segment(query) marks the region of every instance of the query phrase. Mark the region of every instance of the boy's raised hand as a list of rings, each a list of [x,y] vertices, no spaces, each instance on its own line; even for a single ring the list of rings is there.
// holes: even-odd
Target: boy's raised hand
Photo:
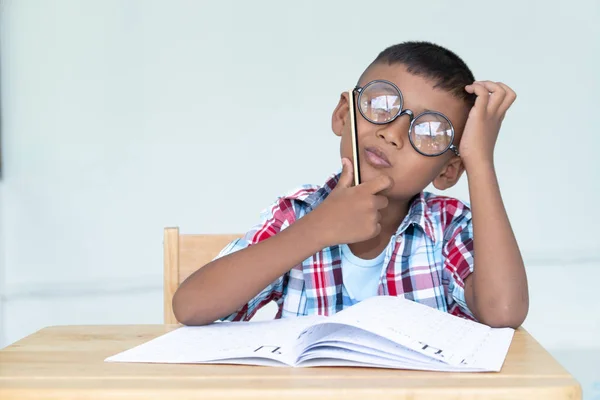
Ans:
[[[487,81],[477,81],[464,88],[469,93],[474,93],[477,97],[474,105],[471,109],[466,123],[459,147],[459,151],[467,172],[476,165],[483,163],[493,164],[493,152],[502,121],[507,111],[516,99],[516,93],[504,83]]]
[[[353,166],[349,159],[342,159],[343,169],[336,187],[323,202],[312,212],[315,223],[320,226],[314,231],[321,236],[323,246],[330,246],[338,244],[348,244],[367,240],[376,236],[380,233],[381,229],[380,221],[381,217],[380,210],[388,206],[388,198],[378,193],[392,186],[393,182],[390,177],[383,175],[371,181],[364,182],[357,186],[353,186]]]

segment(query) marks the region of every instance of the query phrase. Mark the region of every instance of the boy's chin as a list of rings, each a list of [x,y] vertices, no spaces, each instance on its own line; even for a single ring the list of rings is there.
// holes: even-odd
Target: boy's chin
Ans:
[[[392,189],[396,183],[396,179],[394,178],[393,169],[383,169],[365,168],[361,168],[361,181],[366,182],[374,180],[381,176],[387,176],[392,178],[393,182]]]
[[[364,183],[373,180],[382,175],[390,176],[394,182],[391,187],[380,192],[379,193],[389,198],[389,200],[397,201],[401,202],[411,200],[416,195],[422,192],[424,189],[419,189],[419,187],[414,187],[414,181],[409,178],[403,178],[395,177],[391,174],[387,174],[385,170],[365,170],[361,172],[361,181]]]

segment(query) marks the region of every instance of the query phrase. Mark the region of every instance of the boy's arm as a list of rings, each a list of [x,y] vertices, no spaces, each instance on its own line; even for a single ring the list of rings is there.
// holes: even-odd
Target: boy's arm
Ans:
[[[341,243],[351,243],[369,239],[377,235],[381,231],[379,210],[387,206],[387,198],[377,193],[392,186],[391,179],[386,175],[352,188],[353,176],[352,165],[349,160],[343,159],[344,167],[336,187],[323,202],[313,211],[291,223],[288,228],[282,230],[283,222],[282,208],[289,212],[293,206],[288,201],[278,204],[270,219],[254,237],[253,242],[245,248],[215,260],[195,272],[183,282],[176,292],[173,299],[173,309],[177,320],[187,325],[200,325],[207,324],[232,313],[239,309],[270,284],[307,258],[326,247]]]
[[[266,287],[293,267],[322,248],[311,226],[310,214],[275,235],[248,247],[217,259],[202,267],[185,280],[175,293],[173,300],[173,309],[177,320],[186,325],[204,325],[235,312]]]
[[[474,272],[465,279],[465,296],[467,304],[477,319],[490,326],[516,328],[522,324],[527,314],[529,304],[527,279],[523,261],[505,209],[501,197],[498,183],[493,165],[480,165],[477,171],[468,174],[469,189],[473,222],[474,257]]]
[[[521,325],[528,312],[529,303],[527,278],[522,257],[503,204],[493,162],[493,150],[502,120],[507,110],[516,98],[515,93],[505,84],[486,81],[475,83],[466,87],[467,92],[476,94],[477,98],[468,119],[460,146],[460,151],[468,178],[472,214],[475,270],[465,280],[465,300],[470,310],[480,322],[495,327],[517,327]]]

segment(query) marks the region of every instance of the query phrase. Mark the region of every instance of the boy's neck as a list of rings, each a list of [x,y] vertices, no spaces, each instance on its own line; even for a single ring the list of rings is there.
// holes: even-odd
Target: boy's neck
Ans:
[[[406,216],[408,212],[410,204],[412,200],[404,200],[396,201],[390,200],[388,206],[380,211],[382,217],[380,223],[382,228],[381,233],[386,233],[390,236],[394,234]]]
[[[363,259],[372,259],[378,256],[386,248],[391,236],[395,233],[407,214],[410,202],[411,201],[397,202],[390,201],[388,205],[385,209],[380,210],[381,214],[381,230],[380,234],[368,240],[350,244],[349,247],[354,255]]]

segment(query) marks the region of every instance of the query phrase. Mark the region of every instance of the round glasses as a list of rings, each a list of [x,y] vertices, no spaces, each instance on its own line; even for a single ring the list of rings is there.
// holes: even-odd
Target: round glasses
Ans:
[[[415,117],[413,112],[408,109],[403,110],[403,96],[400,90],[394,83],[384,80],[374,80],[362,87],[357,86],[354,90],[358,93],[357,99],[358,109],[362,116],[371,123],[381,125],[390,123],[402,115],[408,115],[410,119],[409,140],[414,149],[422,155],[433,157],[438,156],[450,150],[459,156],[458,149],[453,144],[455,132],[450,120],[439,112],[427,110]]]

